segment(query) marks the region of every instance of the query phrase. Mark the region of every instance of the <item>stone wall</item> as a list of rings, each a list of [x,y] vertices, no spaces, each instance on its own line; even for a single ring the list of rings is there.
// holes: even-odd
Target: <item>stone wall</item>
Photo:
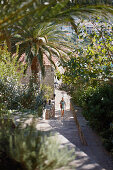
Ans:
[[[54,118],[55,116],[55,101],[51,101],[53,102],[49,105],[49,104],[46,105],[44,110],[43,111],[43,119],[47,120],[51,118]]]
[[[51,87],[52,91],[51,99],[54,98],[54,70],[52,66],[50,65],[45,65],[45,77],[43,77],[45,78],[41,77],[41,84],[47,85]]]
[[[40,70],[38,74],[39,78],[38,76],[39,82],[39,84],[43,84],[51,87],[52,90],[51,99],[54,99],[54,68],[50,65],[45,65],[45,77],[42,77],[41,72]],[[27,69],[26,75],[24,76],[22,76],[21,81],[22,84],[26,84],[29,83],[30,78],[32,75],[31,69],[30,65]]]

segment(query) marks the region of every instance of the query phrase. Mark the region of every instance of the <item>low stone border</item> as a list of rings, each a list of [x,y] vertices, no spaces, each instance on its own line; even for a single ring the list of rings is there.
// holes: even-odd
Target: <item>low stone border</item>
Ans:
[[[77,110],[75,110],[74,105],[71,99],[70,100],[70,110],[72,111],[76,125],[78,129],[79,134],[82,144],[87,146],[88,145],[85,138],[83,133],[81,127],[77,118]]]
[[[49,104],[46,105],[44,110],[43,111],[43,119],[47,120],[51,118],[55,117],[55,102],[52,102],[49,106]]]

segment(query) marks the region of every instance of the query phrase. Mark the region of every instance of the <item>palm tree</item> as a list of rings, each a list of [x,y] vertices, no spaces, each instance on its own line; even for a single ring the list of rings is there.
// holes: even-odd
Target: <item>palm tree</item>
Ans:
[[[65,33],[65,31],[61,31],[59,28],[59,25],[56,25],[52,23],[47,24],[46,22],[45,24],[37,25],[33,27],[29,27],[29,29],[25,26],[24,29],[25,30],[19,29],[16,35],[14,37],[16,41],[16,44],[20,46],[20,54],[25,53],[26,55],[26,61],[30,63],[31,63],[31,68],[32,72],[35,76],[36,78],[36,74],[39,72],[39,68],[41,68],[42,74],[43,75],[44,75],[44,71],[43,58],[45,56],[49,59],[51,63],[55,66],[55,64],[53,61],[52,56],[57,57],[65,59],[69,52],[73,50],[74,46],[70,43],[69,44],[68,39]],[[23,27],[23,23],[25,25],[25,20],[24,20],[20,22],[18,27],[21,28]],[[34,23],[34,20],[30,20],[33,21]]]
[[[71,24],[77,33],[77,28],[71,15],[80,16],[81,16],[87,13],[93,13],[97,10],[105,10],[111,12],[112,15],[113,11],[113,10],[112,6],[105,6],[104,3],[112,5],[111,1],[109,0],[104,1],[100,0],[96,0],[92,1],[88,0],[79,0],[81,1],[76,0],[70,1],[72,0],[61,0],[60,2],[55,0],[49,0],[45,2],[46,1],[40,0],[41,1],[36,0],[32,0],[29,2],[23,0],[19,2],[18,2],[14,0],[10,0],[6,1],[1,1],[0,6],[0,13],[1,17],[0,24],[0,41],[6,40],[10,52],[11,48],[12,44],[11,45],[11,40],[16,38],[16,40],[20,46],[20,49],[24,52],[26,52],[27,58],[31,59],[33,62],[33,57],[35,56],[34,62],[38,59],[40,61],[40,65],[42,69],[42,73],[44,70],[42,66],[43,62],[43,54],[47,55],[52,62],[51,57],[51,56],[54,52],[54,55],[60,56],[61,55],[61,51],[65,53],[65,49],[64,52],[62,46],[67,43],[61,42],[61,37],[57,37],[57,35],[55,31],[52,35],[52,31],[50,31],[51,35],[55,38],[49,38],[50,36],[49,32],[47,32],[44,28],[43,24],[46,22],[47,23],[54,22],[52,21],[59,23],[66,22],[71,23]],[[53,28],[51,28],[47,26],[48,31]],[[56,40],[60,42],[55,43]],[[56,37],[54,35],[55,33]],[[15,36],[18,35],[18,37]]]

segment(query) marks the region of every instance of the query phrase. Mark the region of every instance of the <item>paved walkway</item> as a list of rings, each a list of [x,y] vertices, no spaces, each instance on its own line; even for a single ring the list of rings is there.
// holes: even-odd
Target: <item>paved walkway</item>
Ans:
[[[70,97],[66,94],[67,93],[62,91],[56,90],[55,93],[56,93],[55,104],[55,112],[56,114],[54,119],[48,120],[44,120],[37,124],[37,129],[40,129],[46,131],[51,131],[56,133],[57,134],[57,138],[61,144],[62,145],[67,145],[69,149],[72,148],[74,148],[75,149],[76,159],[72,162],[71,163],[76,170],[113,170],[113,161],[110,156],[105,150],[102,145],[100,141],[100,139],[91,129],[87,124],[87,123],[81,114],[81,110],[79,111],[77,116],[81,126],[87,142],[88,144],[88,146],[83,146],[80,140],[79,136],[72,113],[70,110]],[[64,121],[62,118],[61,120],[60,108],[60,104],[59,104],[62,97],[64,97],[64,99],[66,103],[66,109],[64,117]],[[66,168],[62,168],[62,170],[67,170]]]
[[[88,146],[83,146],[80,140],[73,116],[71,111],[70,110],[70,98],[66,93],[62,91],[56,90],[56,97],[55,104],[56,110],[55,108],[56,114],[56,120],[53,120],[49,122],[50,125],[65,138],[69,141],[68,143],[69,145],[69,142],[73,144],[73,147],[75,147],[76,159],[73,163],[74,164],[76,164],[76,169],[78,170],[87,169],[85,170],[91,169],[100,170],[104,169],[109,170],[113,170],[113,161],[109,154],[107,153],[103,147],[100,139],[92,130],[87,124],[85,120],[81,114],[81,110],[79,111],[77,116],[84,134],[88,144]],[[59,104],[62,97],[63,96],[66,103],[66,110],[63,121],[61,121],[60,112],[60,106]]]

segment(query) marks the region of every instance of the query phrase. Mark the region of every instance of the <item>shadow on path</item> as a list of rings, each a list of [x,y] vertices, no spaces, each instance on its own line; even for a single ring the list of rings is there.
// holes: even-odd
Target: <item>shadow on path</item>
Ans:
[[[70,98],[67,94],[66,92],[61,92],[63,91],[56,90],[55,109],[55,115],[56,115],[54,119],[48,120],[48,122],[52,129],[51,131],[60,133],[60,134],[70,142],[72,143],[76,151],[75,150],[76,155],[76,159],[74,163],[77,165],[75,170],[113,170],[113,161],[109,154],[107,153],[103,147],[100,139],[92,129],[88,126],[84,126],[83,129],[84,129],[83,132],[86,138],[86,140],[88,144],[88,146],[85,146],[81,143],[76,125],[71,111],[69,110],[70,106]],[[64,118],[65,119],[61,118],[61,114],[59,109],[59,104],[63,94],[64,100],[66,101],[66,105],[67,104],[65,113]]]

